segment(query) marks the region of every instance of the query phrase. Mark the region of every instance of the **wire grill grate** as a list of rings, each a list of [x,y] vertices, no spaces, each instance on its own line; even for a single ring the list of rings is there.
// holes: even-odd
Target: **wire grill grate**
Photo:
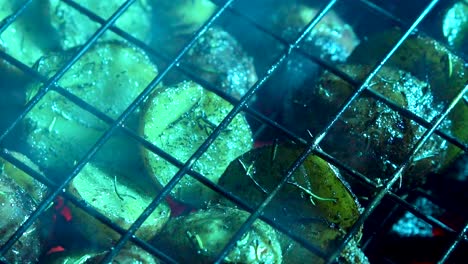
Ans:
[[[466,240],[468,229],[468,222],[462,230],[457,231],[431,216],[420,212],[418,208],[391,190],[391,186],[399,179],[418,149],[432,134],[436,134],[466,152],[468,146],[456,138],[438,130],[437,126],[459,101],[463,100],[463,96],[468,90],[468,84],[464,87],[460,87],[461,91],[439,117],[437,121],[432,123],[399,106],[387,98],[368,88],[369,82],[409,35],[413,33],[421,22],[440,1],[434,0],[429,3],[414,21],[407,23],[372,2],[364,0],[354,1],[362,3],[365,7],[389,18],[406,30],[402,37],[382,59],[362,83],[358,82],[325,61],[310,55],[298,48],[301,41],[340,0],[332,0],[327,3],[301,33],[293,43],[288,42],[232,7],[235,0],[223,1],[214,1],[219,7],[218,11],[204,24],[173,59],[154,50],[142,42],[112,25],[136,0],[128,0],[107,20],[98,16],[71,0],[62,0],[67,4],[101,25],[100,29],[80,48],[69,62],[51,78],[47,78],[1,50],[0,58],[15,66],[26,74],[43,83],[42,89],[25,107],[23,111],[0,136],[1,157],[15,165],[54,190],[38,207],[5,244],[0,247],[0,255],[4,255],[19,238],[59,195],[64,197],[122,235],[119,241],[105,257],[103,262],[109,261],[118,254],[126,242],[130,240],[167,263],[177,263],[173,259],[134,235],[137,229],[185,174],[196,179],[251,213],[248,219],[236,233],[218,257],[218,263],[222,261],[227,254],[255,220],[260,218],[326,260],[331,264],[363,224],[369,219],[376,208],[387,198],[397,206],[405,209],[424,221],[453,235],[451,246],[445,250],[439,263],[446,263],[457,247]],[[241,111],[253,117],[265,126],[272,127],[299,144],[306,145],[307,149],[288,170],[283,179],[283,185],[309,154],[315,154],[358,179],[368,187],[379,191],[366,208],[357,222],[345,237],[335,252],[328,254],[304,239],[294,234],[274,221],[262,215],[262,211],[282,185],[279,185],[258,208],[253,208],[239,198],[231,194],[218,185],[214,184],[202,175],[191,170],[192,165],[199,159],[230,121]],[[128,230],[124,230],[88,205],[63,190],[114,133],[121,131],[138,142],[144,147],[161,156],[179,168],[178,172],[153,200],[143,213]],[[182,163],[167,153],[124,126],[125,121],[143,102],[172,68],[176,68],[205,87],[234,104],[234,108],[186,163]],[[332,126],[356,98],[364,92],[427,129],[410,156],[383,188],[370,179],[319,148],[319,144],[330,130]],[[51,90],[59,93],[75,104],[107,123],[110,127],[99,140],[76,165],[72,172],[59,184],[39,174],[10,154],[3,145],[6,138],[28,113]],[[353,85],[356,89],[337,114],[323,131],[311,139],[304,139],[275,121],[254,109],[248,107],[248,102],[274,73],[293,51],[301,54]],[[122,114],[115,120],[85,102],[56,83],[76,61],[87,52],[105,31],[112,31],[134,45],[143,49],[151,56],[157,57],[169,63]],[[211,84],[203,80],[178,64],[182,57],[215,22],[220,17],[229,12],[246,21],[259,30],[269,35],[287,47],[270,67],[266,74],[239,100],[219,91]],[[2,21],[0,32],[2,32],[18,18],[33,1],[28,0],[16,12]]]

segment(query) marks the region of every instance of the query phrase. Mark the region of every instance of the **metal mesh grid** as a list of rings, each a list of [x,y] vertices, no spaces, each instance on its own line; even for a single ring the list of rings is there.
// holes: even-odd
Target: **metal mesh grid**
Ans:
[[[389,198],[393,203],[404,208],[426,222],[454,235],[451,247],[446,249],[440,262],[445,263],[454,251],[466,238],[468,231],[468,223],[458,232],[429,215],[422,213],[413,205],[393,192],[390,188],[401,176],[410,163],[416,152],[432,134],[436,134],[466,152],[467,146],[459,140],[437,129],[437,127],[450,112],[468,90],[468,83],[459,93],[433,123],[424,120],[368,88],[369,82],[422,21],[440,1],[434,0],[429,3],[414,21],[407,23],[372,2],[361,0],[356,1],[389,18],[404,28],[405,33],[387,54],[379,62],[363,82],[357,82],[328,63],[307,54],[298,49],[300,42],[339,1],[331,0],[325,5],[294,42],[289,43],[242,14],[231,7],[235,0],[231,0],[224,2],[216,1],[220,9],[196,32],[193,37],[174,58],[170,58],[154,50],[125,32],[111,25],[136,1],[128,0],[106,21],[70,0],[62,0],[66,3],[100,24],[100,28],[55,75],[49,78],[40,75],[34,70],[0,50],[0,57],[29,75],[43,83],[42,89],[28,102],[23,111],[0,136],[0,142],[2,149],[0,156],[48,186],[53,190],[39,205],[31,215],[6,243],[0,247],[0,255],[4,255],[19,238],[50,205],[58,195],[61,195],[122,235],[119,241],[105,257],[103,262],[107,262],[117,255],[128,239],[167,263],[176,263],[172,258],[133,235],[150,214],[165,198],[186,173],[235,203],[252,214],[236,233],[218,257],[218,264],[222,260],[258,217],[326,260],[331,264],[347,244],[385,198]],[[315,154],[379,191],[369,204],[335,251],[329,255],[302,238],[295,235],[285,228],[262,215],[262,211],[307,157],[307,155]],[[145,147],[166,159],[179,168],[178,172],[160,192],[142,214],[128,230],[124,230],[103,215],[67,193],[64,189],[113,134],[120,130],[137,141]],[[306,150],[287,171],[282,181],[258,208],[253,208],[221,187],[211,182],[202,175],[190,170],[197,159],[198,160],[234,117],[242,111],[252,116],[264,124],[280,131],[296,142],[307,146]],[[232,110],[191,157],[184,164],[124,126],[125,121],[150,94],[172,68],[177,68],[208,89],[212,90],[235,105]],[[384,103],[394,110],[411,119],[427,129],[407,159],[383,188],[379,188],[369,178],[344,164],[339,160],[321,150],[318,146],[338,119],[357,97],[365,93]],[[76,165],[71,173],[60,183],[56,183],[39,174],[11,155],[3,146],[4,140],[31,110],[48,92],[53,90],[61,94],[77,105],[110,125],[105,133]],[[248,107],[248,102],[288,57],[292,52],[298,52],[347,81],[357,88],[324,130],[309,140],[303,139],[261,113]],[[270,67],[266,74],[239,100],[222,93],[178,64],[183,56],[221,15],[227,12],[232,12],[248,22],[254,27],[270,35],[288,47]],[[141,48],[151,55],[165,60],[169,63],[121,115],[114,120],[61,87],[57,86],[57,82],[76,61],[87,52],[100,36],[110,29],[133,44]],[[0,32],[4,31],[31,4],[32,0],[28,0],[13,14],[2,21]]]

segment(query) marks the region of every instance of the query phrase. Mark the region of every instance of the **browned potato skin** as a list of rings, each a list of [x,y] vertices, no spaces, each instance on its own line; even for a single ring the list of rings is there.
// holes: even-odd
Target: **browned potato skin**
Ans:
[[[139,187],[136,183],[121,175],[117,175],[93,165],[89,163],[83,169],[73,180],[68,187],[68,191],[77,198],[83,200],[96,210],[107,217],[116,224],[124,229],[128,229],[136,220],[153,199],[154,193],[149,193],[145,190]],[[95,245],[103,247],[110,247],[121,237],[115,230],[98,220],[92,215],[74,205],[70,204],[69,206],[74,217],[73,221],[79,231],[84,236],[91,239]],[[163,201],[149,216],[136,232],[136,235],[142,239],[148,240],[161,230],[169,219],[170,215],[170,207]],[[133,177],[140,177],[136,173]]]
[[[305,239],[313,245],[325,252],[332,252],[339,244],[341,239],[343,239],[346,233],[335,226],[319,221],[311,221],[303,223],[290,223],[289,230],[292,230],[297,234],[303,235]],[[303,263],[305,259],[309,260],[309,263],[325,263],[325,260],[292,240],[285,235],[280,233],[278,237],[283,251],[283,257],[284,263],[298,264]],[[361,263],[369,263],[367,258],[358,246],[358,242],[362,232],[359,232],[355,239],[354,239],[347,245],[338,259],[338,263],[348,263],[352,264]]]
[[[36,208],[34,203],[27,193],[23,190],[10,178],[6,174],[2,173],[0,177],[0,246],[5,243]],[[37,220],[19,239],[8,252],[5,256],[7,261],[11,263],[33,263],[37,262],[42,250],[42,246],[40,241],[39,232],[40,228]]]
[[[12,164],[0,158],[0,164],[4,163],[3,164],[3,172],[9,176],[12,180],[31,197],[37,205],[45,196],[47,191],[47,187],[38,181],[28,174],[19,169]],[[11,151],[10,153],[17,159],[39,173],[42,174],[38,166],[32,162],[29,158],[24,155],[20,153]]]
[[[418,35],[411,35],[388,61],[386,66],[393,66],[408,72],[421,80],[427,81],[430,84],[431,90],[436,99],[443,102],[448,102],[468,83],[468,69],[465,62],[449,51],[441,44],[430,38]],[[388,52],[402,34],[400,29],[395,28],[381,33],[371,37],[361,43],[354,51],[351,55],[348,61],[354,63],[373,65],[383,58],[384,54]],[[468,142],[468,105],[464,102],[460,102],[450,114],[447,118],[453,121],[453,125],[450,133],[464,142]],[[459,148],[450,144],[447,156],[443,165],[444,168],[453,161],[461,152]]]
[[[206,209],[173,219],[168,223],[162,233],[155,237],[153,243],[175,259],[183,263],[213,263],[216,257],[235,233],[249,216],[247,212],[235,208],[220,206],[211,206]],[[282,263],[282,257],[281,248],[276,233],[273,228],[258,219],[240,240],[239,239],[232,251],[228,254],[222,263],[254,263],[277,264]]]
[[[360,42],[357,36],[354,32],[351,26],[347,24],[332,10],[325,15],[304,39],[301,45],[303,50],[312,55],[318,56],[329,61],[338,62],[344,62]],[[295,40],[313,18],[318,13],[319,9],[310,7],[297,1],[275,1],[278,7],[271,17],[271,22],[275,31],[280,32],[281,36],[290,41]]]
[[[238,42],[229,33],[218,27],[214,27],[207,30],[204,35],[193,47],[188,53],[183,62],[189,65],[197,75],[208,81],[219,89],[238,99],[240,99],[247,91],[258,79],[254,68],[253,59],[246,54]]]
[[[218,125],[233,107],[230,103],[194,82],[186,81],[173,86],[163,88],[157,91],[148,99],[141,116],[141,122],[140,133],[151,142],[180,161],[186,161],[208,137],[212,128]],[[221,135],[217,138],[206,152],[194,164],[192,169],[200,173],[210,180],[216,183],[230,162],[238,156],[251,148],[253,140],[250,128],[244,116],[238,114]],[[214,198],[217,194],[194,178],[185,176],[171,191],[171,196],[177,200],[195,207],[201,207]],[[156,184],[157,188],[161,188],[169,182],[179,169],[162,157],[145,148],[141,148],[143,158],[149,174]]]
[[[346,232],[355,222],[359,216],[360,205],[336,170],[319,157],[310,155],[306,160],[297,170],[293,176],[292,181],[322,198],[333,198],[334,200],[323,201],[316,197],[310,198],[304,191],[291,184],[286,184],[266,208],[264,214],[285,227],[296,235],[302,237],[325,252],[331,252],[337,245]],[[244,201],[255,207],[266,198],[266,193],[270,193],[279,182],[293,162],[302,152],[303,148],[293,144],[280,144],[276,146],[268,146],[256,149],[244,154],[230,164],[221,178],[219,184]],[[277,233],[282,249],[284,263],[303,263],[304,259],[310,260],[310,263],[324,263],[323,259],[281,233]],[[341,254],[344,259],[349,255],[360,256],[362,263],[366,263],[366,258],[355,242],[354,247],[347,248],[347,254]],[[355,236],[355,241],[359,241],[361,233]],[[221,198],[220,203],[230,203]],[[361,263],[349,261],[349,263]],[[244,169],[244,164],[248,171]]]
[[[385,183],[393,174],[396,168],[409,157],[410,152],[425,131],[421,127],[385,105],[363,94],[354,101],[332,128],[322,144],[324,150],[333,155],[343,162],[379,183]],[[431,90],[427,83],[419,80],[407,72],[384,66],[371,82],[370,88],[380,93],[400,106],[413,112],[422,118],[432,120],[443,108],[443,104],[439,101],[435,100]],[[302,113],[304,120],[303,130],[310,129],[313,134],[319,132],[332,118],[337,113],[338,109],[353,92],[355,88],[332,73],[326,72],[321,77],[313,89],[298,90],[294,97],[297,102],[296,114]],[[438,171],[447,158],[447,146],[440,137],[434,136],[420,149],[403,180],[403,186],[409,188],[421,185],[425,182],[427,173]],[[354,79],[362,81],[372,68],[368,66],[356,65],[347,65],[340,68]],[[440,126],[446,129],[451,127],[450,122],[445,122]]]
[[[204,34],[182,58],[181,64],[191,72],[205,81],[207,81],[217,89],[230,95],[239,100],[258,79],[254,65],[253,58],[248,55],[238,41],[229,33],[219,27],[210,27]],[[181,46],[185,43],[185,38],[179,41],[176,37],[170,44],[164,43],[157,46],[162,45],[168,49],[168,52],[172,55],[176,54]],[[175,83],[188,79],[178,71],[168,75],[167,79],[167,83]]]
[[[337,171],[322,159],[311,154],[292,176],[291,181],[318,196],[330,200],[321,200],[311,197],[295,185],[287,183],[264,211],[266,215],[277,218],[281,222],[287,223],[296,219],[322,219],[335,224],[346,230],[352,226],[359,217],[360,206],[355,197]],[[221,186],[253,206],[257,206],[266,198],[266,194],[272,191],[279,183],[287,170],[304,149],[294,144],[286,143],[275,146],[268,146],[252,150],[242,155],[236,160],[232,161],[218,182]],[[258,186],[262,186],[264,193]],[[255,184],[251,178],[255,179]],[[246,175],[248,172],[251,176]],[[219,199],[224,202],[223,198]]]
[[[35,62],[45,53],[53,50],[57,47],[51,34],[51,29],[46,20],[46,16],[43,15],[39,2],[42,1],[32,1],[20,15],[1,33],[0,50],[1,50],[31,68]],[[4,82],[9,87],[21,86],[32,80],[31,76],[25,73],[21,70],[4,59],[0,59],[0,82]],[[25,1],[19,0],[2,0],[0,4],[0,20],[7,19],[7,16],[13,15]]]

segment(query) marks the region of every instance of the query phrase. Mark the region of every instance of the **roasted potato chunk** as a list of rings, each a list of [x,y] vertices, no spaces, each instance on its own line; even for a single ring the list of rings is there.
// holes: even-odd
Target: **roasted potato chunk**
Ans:
[[[96,32],[101,25],[88,17],[81,12],[62,1],[58,0],[41,1],[44,9],[57,36],[58,41],[62,49],[68,49],[82,45]],[[143,41],[148,41],[150,32],[151,20],[151,7],[146,0],[137,0],[119,17],[115,23],[117,27],[127,32],[134,37]],[[76,2],[102,18],[107,19],[126,1],[123,0],[100,1],[88,0],[79,0],[74,2]],[[119,38],[116,34],[107,31],[99,40],[104,41],[115,40]]]
[[[332,11],[325,15],[322,19],[304,40],[301,48],[308,53],[314,55],[318,56],[323,59],[335,62],[342,62],[346,60],[360,41],[350,25],[343,21],[336,12]],[[300,3],[302,1],[276,1],[275,9],[269,17],[272,26],[275,31],[280,33],[282,37],[290,41],[294,41],[298,37],[301,32],[307,25],[317,14],[319,9]]]
[[[353,168],[381,183],[385,182],[408,156],[410,151],[425,131],[424,128],[378,101],[364,95],[357,99],[343,115],[325,139],[323,145],[325,150]],[[303,134],[308,129],[314,134],[320,131],[354,90],[353,86],[332,73],[326,72],[321,77],[313,89],[298,90],[294,96],[296,104],[294,115],[300,115],[303,119],[299,129]],[[429,121],[434,119],[444,109],[444,105],[441,101],[436,99],[429,84],[416,78],[410,73],[392,68],[384,67],[371,82],[370,88],[392,100],[402,107]],[[438,171],[446,161],[447,157],[448,146],[444,140],[437,136],[433,136],[417,154],[410,170],[403,179],[404,185],[409,188],[423,184],[428,173]],[[362,80],[370,70],[370,67],[358,65],[348,65],[340,67],[344,72],[358,80]],[[452,122],[448,119],[440,126],[445,130],[452,128]]]
[[[152,200],[152,195],[139,188],[137,184],[129,180],[129,177],[125,177],[109,174],[105,171],[96,167],[89,163],[72,182],[67,189],[78,198],[84,200],[101,213],[106,216],[121,227],[127,229],[132,225]],[[92,238],[97,245],[106,246],[110,246],[118,240],[119,236],[116,232],[87,213],[71,205],[72,213],[74,216],[74,222],[82,233],[87,237]],[[168,220],[170,215],[170,209],[168,205],[163,202],[155,210],[137,231],[136,235],[143,239],[148,239],[157,234]],[[134,175],[134,181],[138,181],[138,177]]]
[[[142,119],[141,134],[158,147],[172,155],[180,161],[184,163],[204,141],[215,127],[219,124],[232,108],[230,104],[215,94],[204,89],[198,84],[191,82],[182,82],[176,86],[163,89],[155,92],[153,96],[148,100]],[[242,153],[250,149],[252,145],[252,135],[248,124],[242,115],[238,115],[227,128],[214,142],[194,165],[193,170],[199,172],[212,181],[216,182],[230,162]],[[185,176],[172,191],[173,197],[178,200],[198,206],[214,197],[214,193],[208,188],[193,178]],[[178,170],[166,160],[147,149],[143,150],[146,164],[152,176],[161,187],[168,183]]]
[[[417,35],[414,35],[409,37],[390,59],[386,65],[395,67],[411,74],[420,80],[425,81],[430,85],[430,89],[433,96],[436,101],[446,103],[453,98],[465,86],[468,81],[468,69],[465,62],[445,48],[438,42],[430,38]],[[355,50],[349,59],[350,62],[367,65],[374,65],[390,48],[402,34],[399,29],[392,29],[375,35],[362,42]],[[449,133],[466,143],[468,139],[468,104],[462,102],[455,107],[448,117],[453,123]],[[459,148],[451,144],[449,146],[446,162],[442,165],[445,167],[455,159],[462,152]]]
[[[302,237],[325,252],[329,252],[334,249],[349,228],[355,223],[359,216],[361,208],[356,198],[351,191],[336,169],[317,156],[310,155],[296,171],[291,178],[277,194],[265,209],[264,214],[282,225],[295,234]],[[231,163],[219,181],[220,185],[253,207],[258,207],[281,181],[286,171],[299,156],[304,149],[294,144],[285,143],[277,145],[261,147],[247,152]],[[283,253],[283,259],[285,263],[302,263],[304,259],[310,259],[310,263],[322,263],[323,259],[298,244],[284,234],[280,234],[279,237]],[[350,252],[360,253],[364,264],[366,259],[357,247]],[[219,201],[223,204],[232,204],[221,196]],[[354,238],[357,242],[360,238],[360,233]],[[343,252],[342,257],[346,257]]]
[[[304,235],[304,238],[314,245],[325,252],[330,252],[336,248],[345,234],[343,230],[321,221],[311,220],[307,222],[300,221],[288,223],[288,228],[298,234]],[[325,263],[324,259],[323,259],[283,234],[278,234],[279,239],[283,253],[283,259],[284,263],[289,263],[296,264],[303,263],[304,259],[308,259],[310,263]],[[361,235],[360,232],[356,238],[351,240],[350,243],[346,246],[338,259],[338,263],[361,264],[369,263],[369,261],[363,252],[358,246],[358,240]]]
[[[72,66],[58,82],[60,86],[72,93],[112,118],[117,118],[158,73],[157,68],[141,50],[116,42],[97,44]],[[57,174],[65,172],[73,166],[102,134],[108,126],[104,122],[81,108],[55,91],[50,91],[45,96],[32,110],[26,117],[23,124],[27,135],[26,142],[30,148],[29,157],[41,167]],[[140,162],[137,155],[129,155],[129,153],[138,153],[138,149],[133,142],[121,136],[114,136],[97,155],[96,162],[119,171],[123,170],[129,172]],[[62,53],[55,53],[44,57],[37,62],[36,68],[42,75],[51,76],[66,62],[73,51]],[[28,98],[33,97],[43,84],[38,82],[28,86]]]
[[[36,203],[26,191],[20,187],[9,174],[23,173],[19,170],[5,169],[5,164],[2,162],[0,177],[0,245],[3,245],[24,222],[36,208]],[[5,255],[6,260],[12,263],[33,263],[37,262],[43,248],[40,238],[40,232],[41,228],[40,224],[37,220],[19,239]]]
[[[194,212],[186,216],[181,216],[170,221],[161,234],[154,239],[153,243],[164,250],[175,259],[184,263],[213,263],[216,257],[247,218],[249,213],[238,209],[218,206],[214,206],[207,209]],[[268,225],[258,220],[252,226],[250,230],[239,240],[234,248],[227,256],[224,260],[224,263],[282,263],[281,248],[277,239],[276,232]]]
[[[14,182],[32,198],[35,204],[37,204],[42,201],[47,191],[47,187],[38,181],[28,174],[18,168],[12,164],[0,158],[0,164],[2,167],[2,172],[9,176]],[[14,157],[18,159],[23,163],[30,167],[38,173],[42,173],[37,165],[32,162],[29,158],[22,154],[17,152],[10,152]]]
[[[56,46],[53,38],[47,38],[43,35],[50,35],[51,30],[46,21],[39,10],[38,1],[33,1],[16,20],[3,31],[0,35],[0,49],[16,59],[30,67],[32,67],[37,60],[47,52],[51,50]],[[12,81],[22,84],[30,80],[30,76],[26,75],[14,66],[0,58],[0,69],[3,70],[0,76],[0,80],[11,86]],[[0,0],[0,21],[6,19],[16,11],[26,1],[14,0]]]
[[[210,83],[220,90],[238,99],[240,99],[257,80],[257,76],[252,57],[248,56],[236,39],[227,32],[218,27],[212,27],[207,30],[202,38],[201,37],[182,59],[181,64],[186,66],[194,73]],[[177,76],[172,78],[176,80],[182,80],[183,76],[179,73]]]

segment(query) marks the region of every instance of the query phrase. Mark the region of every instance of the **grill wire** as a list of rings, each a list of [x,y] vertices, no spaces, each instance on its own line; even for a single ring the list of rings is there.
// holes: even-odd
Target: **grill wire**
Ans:
[[[309,55],[298,49],[298,45],[317,24],[339,1],[335,0],[329,1],[306,27],[295,41],[290,43],[271,32],[241,12],[231,7],[235,0],[223,1],[213,1],[220,8],[194,35],[175,57],[171,58],[149,47],[144,43],[114,26],[113,22],[126,11],[135,0],[128,0],[107,20],[96,15],[71,0],[62,0],[67,4],[101,25],[99,29],[52,78],[47,78],[1,50],[0,57],[33,78],[44,83],[42,87],[0,136],[1,157],[27,173],[53,190],[38,206],[30,216],[0,248],[0,256],[5,255],[22,235],[53,202],[59,195],[113,229],[122,236],[103,259],[103,263],[111,261],[129,240],[168,264],[176,261],[148,243],[133,235],[150,214],[164,199],[185,174],[196,179],[236,204],[241,208],[252,213],[219,255],[217,262],[220,263],[255,220],[259,218],[324,259],[331,264],[363,224],[371,219],[371,214],[385,201],[390,202],[395,210],[389,212],[388,219],[397,208],[404,209],[425,222],[450,234],[450,245],[443,252],[439,263],[448,263],[453,252],[465,242],[468,234],[468,223],[460,230],[455,230],[430,215],[423,213],[405,198],[391,191],[392,185],[397,181],[410,163],[416,152],[432,134],[437,134],[466,153],[468,147],[458,139],[437,129],[437,125],[443,120],[468,90],[468,84],[460,88],[461,92],[452,100],[447,108],[437,117],[437,121],[432,123],[419,117],[367,88],[369,82],[396,50],[440,1],[433,0],[426,6],[414,21],[406,22],[368,0],[355,0],[370,10],[388,18],[403,28],[405,33],[393,47],[380,61],[363,82],[357,82],[325,61]],[[356,178],[365,185],[378,191],[377,195],[371,200],[358,220],[348,233],[335,251],[330,254],[320,249],[301,237],[296,235],[274,221],[262,215],[262,211],[292,174],[310,154],[315,154]],[[146,148],[177,166],[179,170],[169,183],[159,193],[141,215],[127,231],[123,229],[87,204],[66,192],[65,188],[116,131],[122,132]],[[287,171],[282,181],[258,208],[253,208],[248,204],[198,173],[191,170],[193,165],[203,154],[232,119],[242,111],[260,122],[262,126],[273,128],[297,143],[306,146],[306,150]],[[427,129],[407,159],[383,188],[375,185],[368,177],[349,167],[339,160],[321,150],[318,146],[332,126],[356,98],[364,93],[376,99]],[[216,93],[233,104],[234,108],[188,160],[183,163],[124,126],[125,121],[144,101],[172,68],[176,68],[206,88]],[[75,166],[63,182],[53,182],[17,159],[5,149],[5,139],[37,103],[50,91],[57,92],[106,123],[111,126]],[[300,137],[267,116],[248,106],[248,102],[288,57],[292,52],[297,52],[352,84],[356,89],[337,114],[322,132],[307,140]],[[286,46],[285,50],[270,67],[266,74],[239,100],[220,91],[178,64],[182,57],[208,29],[217,19],[228,12],[249,23],[253,27],[269,35]],[[164,60],[168,64],[121,115],[116,119],[111,118],[58,85],[58,81],[75,62],[108,30],[112,31],[136,46],[144,50],[148,55]],[[2,21],[0,33],[15,21],[33,1],[28,0],[13,14]],[[419,189],[419,195],[431,198],[431,194]],[[372,236],[363,245],[372,243]]]

